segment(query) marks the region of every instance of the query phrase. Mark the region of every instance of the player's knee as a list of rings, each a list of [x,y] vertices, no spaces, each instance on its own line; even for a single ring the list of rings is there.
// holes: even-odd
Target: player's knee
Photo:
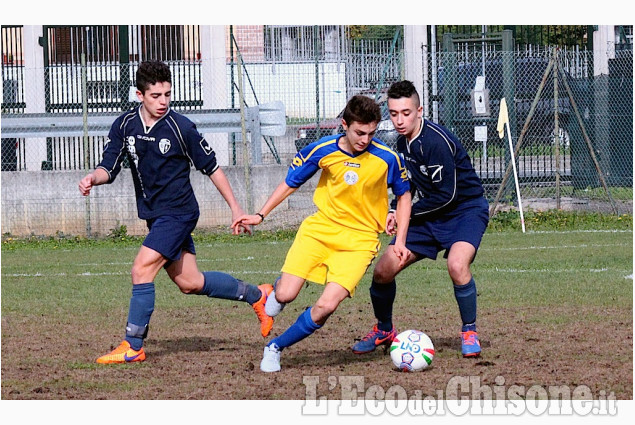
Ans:
[[[394,273],[391,269],[380,263],[378,263],[373,272],[373,280],[380,283],[388,283],[392,281],[395,277]]]
[[[133,266],[131,270],[131,274],[132,282],[135,283],[145,283],[146,278],[146,274],[145,267],[140,266],[136,264],[133,264]]]
[[[464,283],[465,280],[469,281],[470,272],[469,263],[460,260],[454,259],[449,259],[447,265],[449,275],[452,280],[456,283]]]
[[[334,313],[340,303],[335,300],[327,300],[319,299],[316,303],[313,308],[316,313],[319,317],[316,323],[320,322],[324,323],[328,317]]]
[[[295,299],[296,295],[292,290],[288,289],[281,285],[276,286],[275,295],[276,300],[280,303],[289,303],[293,301]]]

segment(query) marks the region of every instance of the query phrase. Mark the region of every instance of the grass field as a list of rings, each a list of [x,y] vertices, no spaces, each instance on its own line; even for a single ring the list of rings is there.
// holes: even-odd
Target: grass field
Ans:
[[[362,379],[360,398],[393,397],[368,390],[398,385],[407,396],[494,398],[490,391],[473,394],[449,385],[458,377],[479,379],[479,385],[494,389],[563,386],[571,390],[588,388],[588,393],[565,392],[564,398],[595,398],[611,394],[619,400],[633,399],[633,248],[632,215],[610,230],[604,226],[568,227],[566,231],[546,229],[534,221],[526,234],[494,223],[485,236],[473,268],[478,290],[478,325],[484,351],[480,359],[460,358],[458,310],[443,261],[422,260],[399,275],[394,318],[398,330],[413,328],[429,333],[437,352],[431,368],[411,375],[392,370],[389,357],[381,349],[369,355],[354,355],[349,347],[369,330],[374,322],[369,297],[370,271],[366,274],[353,298],[345,301],[320,331],[282,353],[282,372],[268,375],[258,371],[264,345],[255,316],[247,304],[181,294],[163,271],[158,277],[156,306],[146,344],[148,359],[140,364],[101,366],[94,359],[118,344],[123,336],[130,294],[129,271],[140,241],[124,237],[119,241],[55,240],[20,242],[4,237],[2,251],[2,399],[89,399],[304,400],[310,393],[330,399],[342,399],[345,379]],[[196,237],[200,270],[221,270],[253,283],[273,282],[291,243],[291,232],[250,237]],[[276,318],[273,335],[281,334],[318,296],[322,286],[311,284]],[[309,376],[315,387],[306,384]]]

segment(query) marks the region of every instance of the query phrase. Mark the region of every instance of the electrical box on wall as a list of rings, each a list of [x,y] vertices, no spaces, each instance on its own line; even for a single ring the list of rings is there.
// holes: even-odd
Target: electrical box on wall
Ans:
[[[475,86],[471,93],[471,100],[472,112],[473,116],[482,117],[490,116],[489,93],[489,89],[485,88],[485,76],[477,76]]]

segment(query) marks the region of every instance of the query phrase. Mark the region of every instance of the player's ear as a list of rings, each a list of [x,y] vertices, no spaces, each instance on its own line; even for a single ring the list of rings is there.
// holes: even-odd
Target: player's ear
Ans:
[[[343,130],[345,131],[343,132],[346,132],[348,128],[348,126],[345,120],[342,117],[342,122],[341,122]]]
[[[141,103],[143,100],[143,94],[140,90],[136,90],[136,93],[137,97]]]

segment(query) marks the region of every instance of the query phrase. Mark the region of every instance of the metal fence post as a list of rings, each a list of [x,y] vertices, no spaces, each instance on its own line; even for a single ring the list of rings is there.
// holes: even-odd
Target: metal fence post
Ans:
[[[509,129],[515,139],[517,136],[517,111],[515,101],[515,63],[514,44],[513,31],[505,29],[502,33],[502,71],[503,97],[510,100],[508,104]],[[505,163],[509,165],[509,163],[512,159],[512,153],[506,151],[504,159]],[[505,192],[514,190],[511,179],[506,186],[502,188]],[[516,160],[519,160],[519,156],[516,156]]]
[[[86,57],[85,53],[81,53],[81,70],[82,94],[83,131],[84,169],[88,174],[90,165],[89,161],[90,157],[89,152],[88,127],[87,89],[87,76]],[[91,237],[92,232],[91,219],[90,196],[85,196],[85,216],[86,236]]]
[[[244,92],[242,72],[242,61],[240,52],[238,52],[239,60],[238,66],[237,68],[239,88],[239,97],[241,120],[241,131],[243,150],[243,156],[244,166],[243,164],[246,193],[246,198],[247,211],[253,211],[253,199],[251,187],[250,153],[247,139],[246,122],[245,111]]]

